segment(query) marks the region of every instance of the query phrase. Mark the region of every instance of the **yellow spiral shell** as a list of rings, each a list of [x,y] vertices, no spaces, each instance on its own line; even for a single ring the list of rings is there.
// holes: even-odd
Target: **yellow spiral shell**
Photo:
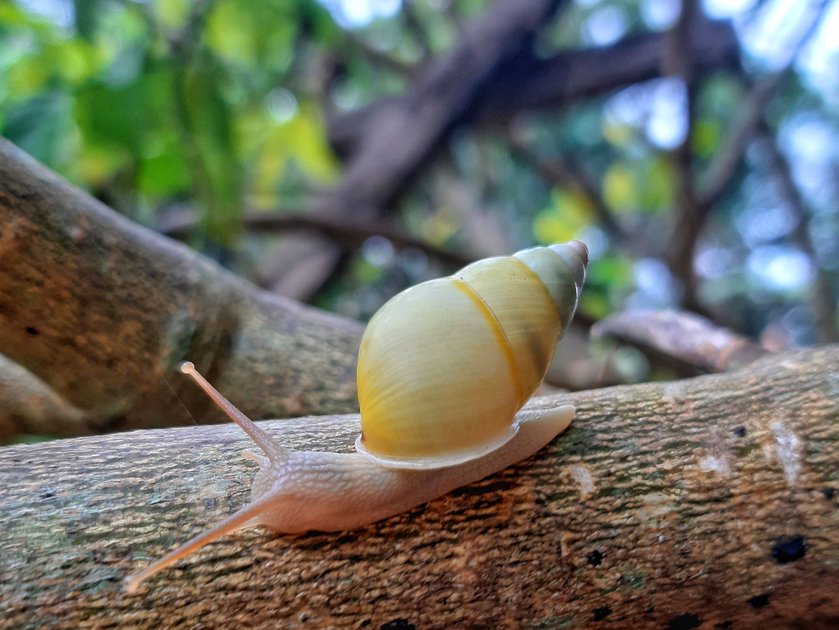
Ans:
[[[523,250],[511,256],[479,260],[449,277],[432,280],[408,289],[388,301],[372,318],[362,338],[358,361],[358,392],[363,430],[356,443],[357,451],[385,466],[399,468],[433,468],[454,465],[483,455],[505,444],[519,430],[514,416],[543,380],[558,340],[575,311],[588,260],[586,246],[579,241]]]

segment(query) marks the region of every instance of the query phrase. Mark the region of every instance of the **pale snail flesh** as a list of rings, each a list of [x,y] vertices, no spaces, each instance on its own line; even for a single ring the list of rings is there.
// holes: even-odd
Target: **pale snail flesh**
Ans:
[[[189,541],[125,580],[125,589],[133,593],[144,580],[218,538],[239,529],[260,524],[280,533],[352,530],[408,510],[530,457],[568,427],[575,413],[569,405],[544,410],[518,411],[543,380],[558,340],[574,313],[589,257],[584,243],[574,241],[476,262],[450,277],[420,284],[394,297],[373,317],[361,343],[358,374],[362,427],[355,454],[286,450],[218,393],[188,362],[181,367],[259,446],[263,454],[242,453],[259,465],[248,504],[212,528]],[[410,428],[410,414],[421,420],[418,429]],[[389,417],[395,418],[395,430],[383,425]],[[443,437],[428,436],[431,427]],[[392,374],[392,385],[380,375]],[[414,360],[413,371],[402,366]],[[414,391],[414,399],[404,393]]]

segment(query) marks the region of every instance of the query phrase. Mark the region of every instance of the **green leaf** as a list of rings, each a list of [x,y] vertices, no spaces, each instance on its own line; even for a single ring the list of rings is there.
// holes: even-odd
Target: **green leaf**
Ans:
[[[97,18],[102,9],[103,0],[73,0],[73,5],[76,30],[82,38],[89,41],[93,40],[95,34],[97,23]]]
[[[64,166],[69,156],[72,143],[72,120],[70,114],[70,99],[63,91],[53,90],[28,100],[10,105],[7,110],[4,125],[1,130],[2,134],[25,151],[52,168],[59,169]]]
[[[536,215],[533,225],[534,236],[538,242],[545,243],[565,242],[576,237],[583,228],[591,224],[591,207],[586,198],[577,192],[564,189],[553,189],[551,196],[551,203]]]
[[[147,195],[161,197],[174,196],[180,193],[187,192],[191,181],[188,166],[181,144],[174,135],[165,139],[158,150],[142,160],[139,166],[138,183],[140,191]]]
[[[204,36],[208,48],[221,59],[235,66],[258,67],[262,73],[266,70],[285,71],[293,59],[293,45],[298,32],[298,22],[296,12],[296,4],[278,0],[254,2],[247,0],[217,0],[207,18]]]
[[[183,28],[186,24],[190,14],[190,9],[193,3],[188,0],[153,0],[153,4],[154,10],[160,21],[166,28],[173,29],[178,29]]]
[[[9,94],[18,99],[33,96],[45,88],[51,75],[51,67],[37,57],[23,57],[9,69],[8,80]]]
[[[612,210],[619,211],[633,210],[638,208],[638,191],[633,173],[627,166],[619,162],[613,164],[607,169],[603,179],[603,197],[605,202]]]
[[[298,110],[298,114],[278,128],[278,137],[284,142],[286,149],[291,154],[291,159],[299,163],[303,170],[320,183],[324,183],[334,180],[338,172],[338,164],[328,145],[324,122],[317,109],[304,103]]]
[[[696,121],[694,125],[694,130],[692,140],[692,148],[699,158],[708,158],[715,154],[721,144],[723,135],[723,131],[722,127],[718,121],[708,118],[704,118]]]
[[[120,146],[139,156],[147,128],[146,93],[147,81],[142,80],[118,88],[104,83],[92,83],[79,89],[76,98],[75,116],[78,124],[88,141],[107,146]]]
[[[617,309],[622,305],[625,295],[629,292],[633,278],[633,262],[630,258],[612,254],[608,254],[591,260],[587,269],[586,290],[582,293],[580,307],[587,313],[595,317],[601,317]]]
[[[587,270],[587,283],[610,285],[608,284],[616,284],[627,287],[632,278],[633,263],[631,259],[626,257],[615,255],[606,255],[593,260],[590,264]]]
[[[671,163],[661,156],[657,156],[651,159],[645,160],[639,164],[641,181],[636,183],[640,192],[640,209],[653,212],[668,210],[672,205],[675,193],[675,177]]]
[[[241,172],[237,161],[231,126],[231,112],[219,90],[218,73],[205,57],[195,63],[182,75],[179,87],[181,102],[187,123],[190,147],[190,165],[192,170],[194,195],[201,201],[203,209],[202,224],[207,234],[221,244],[229,244],[241,228]]]

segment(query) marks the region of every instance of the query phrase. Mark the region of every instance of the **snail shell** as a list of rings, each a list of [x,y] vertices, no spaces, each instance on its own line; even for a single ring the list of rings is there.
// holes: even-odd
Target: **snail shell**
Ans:
[[[511,256],[488,258],[469,265],[450,277],[432,280],[408,289],[388,301],[372,318],[362,339],[358,360],[358,393],[363,429],[356,443],[356,451],[382,465],[394,468],[439,468],[466,462],[493,451],[508,442],[519,429],[514,416],[541,383],[550,364],[557,341],[574,315],[589,256],[583,242],[573,242],[523,250]]]

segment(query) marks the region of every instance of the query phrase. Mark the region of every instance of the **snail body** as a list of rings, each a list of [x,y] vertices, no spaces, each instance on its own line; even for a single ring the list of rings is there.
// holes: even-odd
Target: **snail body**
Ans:
[[[251,501],[234,514],[125,580],[125,588],[132,593],[145,579],[218,538],[241,528],[260,525],[281,533],[352,530],[405,511],[530,457],[568,427],[575,413],[571,405],[545,410],[520,410],[545,376],[557,341],[573,315],[588,261],[585,245],[575,242],[526,250],[509,257],[489,258],[468,266],[451,277],[423,283],[396,296],[373,317],[363,337],[357,365],[362,428],[354,454],[300,451],[283,448],[220,394],[188,362],[181,367],[252,439],[263,453],[242,453],[260,466],[252,486]]]

